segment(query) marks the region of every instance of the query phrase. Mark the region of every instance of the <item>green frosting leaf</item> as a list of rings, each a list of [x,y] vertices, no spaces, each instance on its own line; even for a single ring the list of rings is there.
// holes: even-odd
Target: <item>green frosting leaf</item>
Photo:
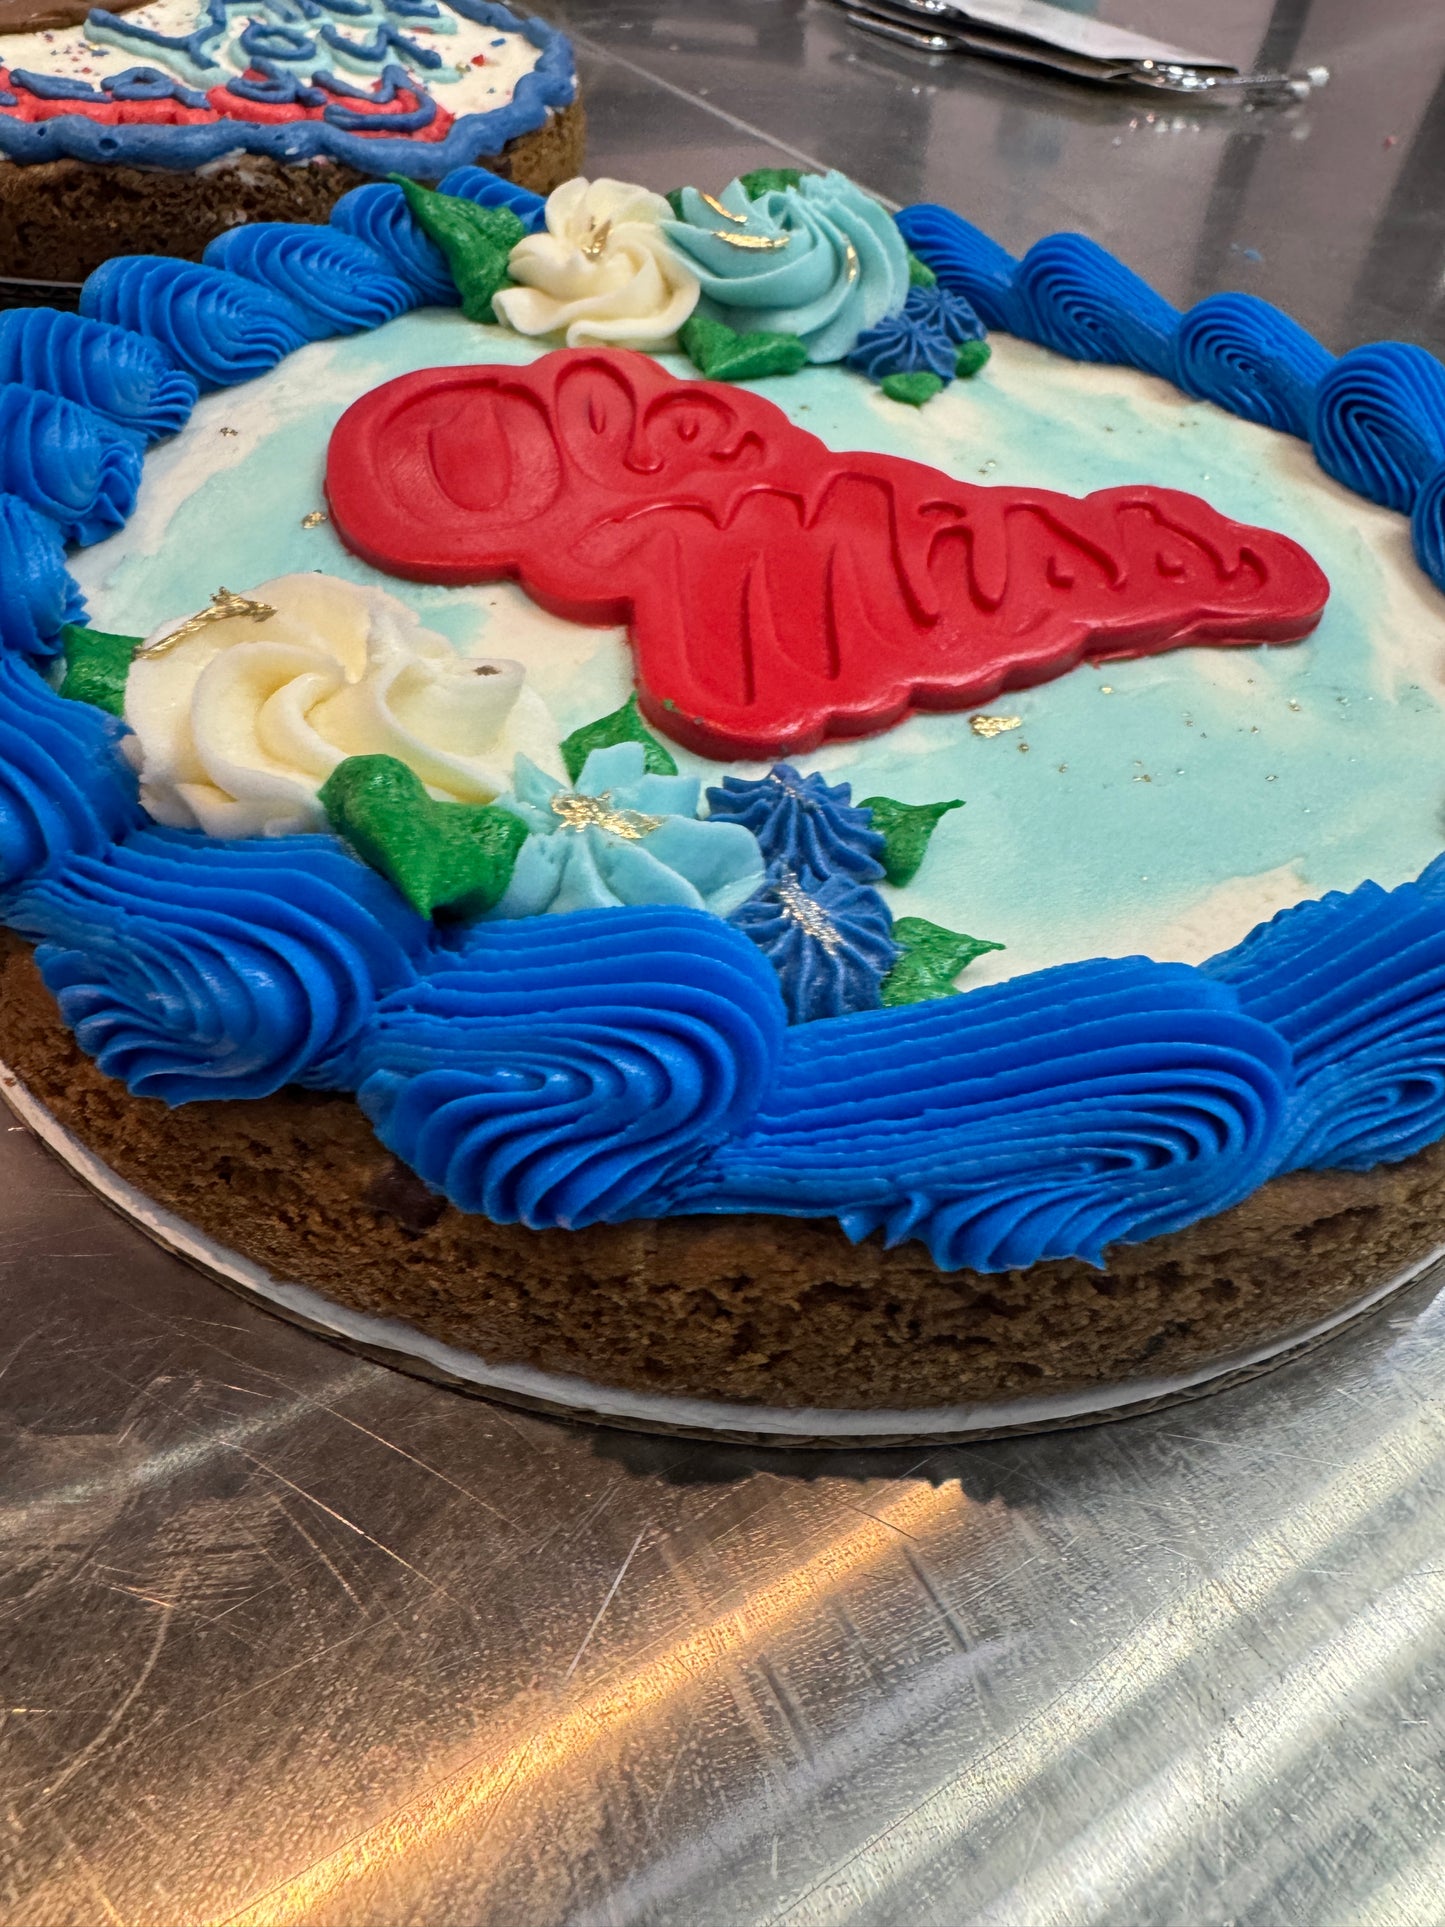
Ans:
[[[644,749],[644,766],[647,773],[670,776],[678,774],[678,766],[667,748],[649,732],[639,716],[635,692],[621,708],[573,731],[561,744],[561,753],[570,780],[575,784],[591,751],[631,742],[640,743]]]
[[[942,378],[928,370],[897,372],[886,375],[880,385],[883,393],[893,400],[920,408],[944,388],[945,384]]]
[[[141,638],[106,633],[76,624],[65,624],[60,631],[63,646],[66,671],[59,693],[64,698],[90,703],[118,717],[123,715],[125,689],[131,662],[141,643]]]
[[[881,1001],[885,1007],[904,1005],[954,994],[956,976],[981,954],[1004,949],[1002,944],[957,933],[922,918],[906,917],[895,920],[892,935],[904,953],[881,984]]]
[[[933,270],[909,249],[908,254],[909,282],[911,286],[934,287],[937,283],[937,277]]]
[[[955,358],[955,374],[962,378],[968,378],[977,374],[987,363],[991,356],[991,346],[986,340],[978,339],[963,342],[958,345]]]
[[[682,201],[683,189],[677,188],[667,192],[663,198],[667,200],[672,209],[674,218],[680,221],[686,220]]]
[[[478,323],[496,320],[491,299],[508,283],[507,264],[512,249],[527,231],[515,211],[505,207],[483,207],[460,196],[440,193],[398,174],[387,177],[401,188],[414,219],[445,255],[450,273],[462,297],[462,313]]]
[[[493,906],[504,894],[528,829],[521,819],[496,806],[437,801],[429,796],[421,779],[399,759],[381,753],[346,758],[330,775],[318,795],[332,827],[366,863],[387,877],[414,908],[427,917],[442,908],[462,917],[475,917]]]
[[[806,363],[808,350],[797,335],[757,331],[740,335],[718,320],[695,314],[681,328],[678,338],[684,350],[707,379],[730,381],[760,379],[767,376],[797,373]]]
[[[894,885],[906,885],[918,871],[938,821],[947,813],[963,806],[963,798],[922,805],[909,805],[887,797],[876,796],[864,800],[859,806],[872,811],[872,827],[885,838],[884,869],[887,880]]]
[[[740,183],[750,199],[758,199],[767,192],[785,190],[798,187],[803,176],[801,170],[790,168],[765,168],[753,169],[739,177]]]

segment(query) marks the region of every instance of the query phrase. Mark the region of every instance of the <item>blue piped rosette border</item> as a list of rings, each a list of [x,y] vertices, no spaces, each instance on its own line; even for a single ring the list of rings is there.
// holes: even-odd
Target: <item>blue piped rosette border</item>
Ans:
[[[576,97],[576,73],[571,45],[565,35],[537,17],[522,18],[497,0],[445,0],[455,13],[483,26],[522,35],[540,50],[535,67],[518,81],[511,100],[489,111],[459,116],[440,142],[354,131],[379,122],[373,115],[364,122],[346,106],[344,82],[334,82],[335,101],[320,120],[262,123],[229,118],[185,125],[110,125],[76,113],[27,124],[0,113],[0,154],[21,165],[69,158],[89,163],[188,171],[241,150],[292,165],[326,158],[377,176],[395,172],[427,181],[499,153],[511,140],[543,127],[549,112],[567,107]],[[155,77],[170,83],[158,70],[138,67],[121,79]],[[393,66],[381,75],[395,86],[406,74]],[[223,12],[236,0],[211,0]],[[176,81],[167,91],[188,92]]]
[[[669,1215],[753,1212],[837,1219],[852,1239],[922,1240],[940,1268],[997,1271],[1070,1257],[1100,1264],[1109,1246],[1167,1234],[1230,1207],[1276,1175],[1304,1168],[1360,1170],[1405,1158],[1445,1136],[1445,858],[1393,891],[1369,883],[1289,909],[1201,968],[1134,958],[1081,961],[928,1002],[788,1026],[775,973],[743,932],[703,912],[650,905],[439,930],[329,835],[228,842],[146,824],[113,717],[58,696],[44,674],[62,624],[85,616],[63,549],[120,527],[136,501],[143,446],[182,425],[198,392],[260,375],[305,341],[373,327],[409,308],[455,298],[441,257],[390,184],[346,195],[326,228],[267,223],[224,236],[201,266],[157,256],[113,260],[87,281],[78,317],[31,309],[0,322],[0,692],[0,917],[37,944],[38,967],[84,1050],[134,1093],[170,1102],[269,1095],[288,1085],[354,1092],[384,1145],[463,1210],[542,1229]],[[1309,438],[1329,473],[1410,516],[1421,567],[1445,587],[1445,370],[1421,349],[1389,342],[1333,358],[1279,310],[1246,295],[1215,295],[1181,316],[1105,250],[1073,234],[1043,239],[1019,262],[947,209],[919,205],[897,217],[910,247],[989,322],[1074,358],[1136,365],[1248,419]],[[480,169],[460,169],[442,188],[540,220],[541,202]]]

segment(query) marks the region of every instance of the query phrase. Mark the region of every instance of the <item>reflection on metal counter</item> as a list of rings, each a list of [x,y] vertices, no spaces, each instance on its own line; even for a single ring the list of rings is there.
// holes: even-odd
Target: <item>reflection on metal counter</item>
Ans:
[[[26,1927],[243,1922],[264,1927],[1085,1927],[1436,1927],[1443,1918],[1445,1303],[1426,1280],[1329,1348],[1254,1385],[1124,1425],[965,1447],[823,1458],[634,1438],[522,1416],[390,1373],[278,1321],[154,1249],[79,1187],[19,1126],[0,1129],[6,1304],[0,1371],[5,1630],[0,1917]],[[1047,86],[997,63],[933,62],[856,33],[822,0],[561,0],[548,8],[581,42],[597,172],[644,179],[833,160],[891,199],[957,204],[1013,248],[1054,227],[1091,231],[1177,302],[1231,285],[1280,301],[1335,350],[1385,335],[1442,344],[1445,26],[1412,0],[1378,0],[1368,14],[1323,0],[1238,5],[1211,30],[1239,66],[1333,66],[1331,88],[1281,115],[1152,118],[1107,93]],[[1193,30],[1183,0],[1138,0],[1119,15],[1168,35]]]
[[[1249,70],[1100,22],[1042,0],[836,0],[855,26],[925,53],[970,54],[1008,62],[1096,84],[1185,95],[1213,104],[1252,105],[1303,99],[1329,80],[1328,68],[1317,65],[1305,71]]]

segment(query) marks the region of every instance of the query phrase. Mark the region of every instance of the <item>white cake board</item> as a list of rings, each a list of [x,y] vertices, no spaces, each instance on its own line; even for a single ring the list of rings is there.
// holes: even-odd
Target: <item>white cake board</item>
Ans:
[[[1328,1317],[1185,1373],[1017,1400],[909,1410],[858,1410],[776,1407],[643,1393],[514,1364],[494,1363],[428,1336],[398,1319],[380,1318],[336,1304],[309,1287],[275,1279],[256,1263],[214,1241],[121,1178],[53,1116],[10,1069],[0,1061],[0,1095],[19,1121],[109,1206],[169,1252],[289,1321],[386,1365],[471,1394],[550,1415],[636,1431],[767,1446],[862,1448],[968,1441],[1105,1422],[1134,1416],[1248,1379],[1302,1354],[1362,1316],[1445,1257],[1445,1244]]]

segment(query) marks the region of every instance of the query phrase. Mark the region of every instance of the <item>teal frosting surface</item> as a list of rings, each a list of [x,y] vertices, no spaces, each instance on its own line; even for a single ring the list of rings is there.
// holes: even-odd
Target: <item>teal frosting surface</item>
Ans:
[[[736,179],[716,198],[733,219],[711,208],[695,188],[681,190],[682,219],[663,222],[664,229],[701,283],[702,309],[740,332],[763,331],[796,335],[805,342],[810,363],[839,361],[853,349],[860,334],[905,305],[909,288],[908,254],[894,221],[878,203],[838,172],[804,176],[797,188],[773,189],[753,201]]]
[[[1286,532],[1309,548],[1331,579],[1331,599],[1320,627],[1304,644],[1274,648],[1202,648],[1075,672],[992,705],[1020,726],[984,740],[958,715],[919,715],[877,738],[829,744],[801,767],[907,803],[963,796],[969,806],[941,821],[921,870],[905,890],[880,886],[894,911],[998,938],[1008,948],[971,966],[971,985],[1083,957],[1143,953],[1165,960],[1203,961],[1291,902],[1373,878],[1387,888],[1413,877],[1439,852],[1445,602],[1412,562],[1404,519],[1347,493],[1319,471],[1307,446],[1130,370],[1075,365],[1044,349],[998,336],[986,380],[955,384],[919,417],[881,401],[865,382],[821,368],[750,384],[835,448],[867,448],[926,461],[972,481],[1040,485],[1077,493],[1138,480],[1195,491],[1228,515]],[[418,366],[533,360],[535,344],[434,310],[408,316],[372,333],[302,348],[262,384],[203,399],[185,435],[149,456],[138,511],[122,537],[77,554],[71,568],[109,629],[140,635],[165,618],[203,607],[219,583],[241,589],[290,570],[319,569],[401,593],[428,626],[468,646],[519,659],[564,733],[618,707],[631,691],[630,657],[620,631],[576,627],[541,614],[512,586],[399,585],[343,550],[329,526],[301,527],[321,504],[325,442],[345,406],[378,383]],[[764,765],[712,763],[678,750],[682,772],[716,786],[725,772],[758,779]]]

